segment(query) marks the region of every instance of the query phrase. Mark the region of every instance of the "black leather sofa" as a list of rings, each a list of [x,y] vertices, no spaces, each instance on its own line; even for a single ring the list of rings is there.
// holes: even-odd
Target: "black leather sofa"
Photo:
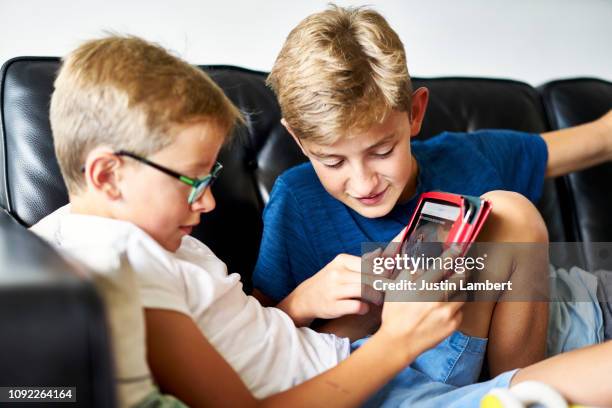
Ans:
[[[0,151],[0,342],[0,385],[77,385],[80,405],[105,407],[114,405],[110,352],[102,305],[91,284],[75,277],[72,271],[51,248],[24,229],[68,201],[54,153],[48,117],[49,100],[60,60],[47,57],[21,57],[5,62],[0,74],[0,110],[2,145]],[[242,274],[246,292],[250,290],[250,274],[256,259],[262,228],[261,214],[275,179],[281,172],[305,159],[279,122],[280,114],[274,95],[264,84],[266,73],[227,66],[202,66],[247,115],[247,127],[238,130],[232,143],[224,148],[220,158],[226,170],[213,189],[218,205],[214,212],[205,216],[193,234],[206,243],[228,264],[230,270]],[[549,82],[537,88],[515,81],[480,78],[416,78],[414,86],[426,86],[431,90],[430,103],[420,138],[427,138],[445,130],[462,131],[489,128],[505,128],[535,132],[566,127],[593,120],[612,108],[612,83],[596,79],[582,78]],[[608,164],[548,181],[539,207],[547,223],[551,241],[612,241],[612,217],[607,216],[612,205],[612,164]],[[588,268],[596,268],[598,259],[578,245],[578,253]]]

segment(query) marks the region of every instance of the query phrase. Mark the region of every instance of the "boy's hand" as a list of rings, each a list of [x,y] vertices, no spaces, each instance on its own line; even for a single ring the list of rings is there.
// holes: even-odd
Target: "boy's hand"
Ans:
[[[369,303],[382,305],[384,298],[381,292],[375,290],[364,282],[372,282],[375,275],[363,276],[361,272],[361,266],[362,259],[356,256],[340,254],[320,271],[309,279],[303,282],[289,295],[276,306],[286,312],[294,321],[297,326],[308,326],[314,318],[332,319],[347,315],[366,315],[370,309]],[[391,256],[406,231],[404,227],[394,238],[384,251],[378,250],[364,255],[363,261],[369,262],[376,256]],[[371,267],[366,269],[372,271]]]
[[[458,328],[462,320],[461,308],[464,302],[447,302],[443,301],[433,302],[394,302],[385,302],[383,309],[381,326],[375,335],[383,335],[398,340],[398,344],[405,350],[409,351],[409,358],[412,359],[428,349],[432,348]]]
[[[430,292],[416,291],[408,296],[412,301],[402,301],[402,296],[392,296],[398,301],[385,301],[382,313],[382,321],[379,333],[395,339],[401,339],[399,344],[410,345],[409,349],[410,353],[418,353],[411,358],[436,345],[459,327],[462,319],[461,308],[465,302],[457,301],[447,301],[456,294],[456,290],[449,289]],[[412,280],[418,289],[423,281],[433,283],[434,282],[446,281],[456,284],[461,277],[448,269],[433,269],[426,271],[420,271],[412,276]],[[456,257],[460,252],[460,247],[452,246],[443,253],[441,257]]]
[[[291,316],[297,326],[308,326],[314,318],[331,319],[350,314],[366,314],[369,309],[368,302],[379,305],[383,303],[383,294],[365,284],[361,272],[361,258],[356,256],[340,254],[314,276],[303,282],[277,306]]]

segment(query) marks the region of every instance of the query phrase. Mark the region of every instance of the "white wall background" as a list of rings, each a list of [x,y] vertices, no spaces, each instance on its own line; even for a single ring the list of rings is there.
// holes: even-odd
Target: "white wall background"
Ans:
[[[612,0],[369,0],[369,4],[386,16],[406,45],[410,72],[414,76],[486,76],[518,79],[537,85],[551,79],[578,76],[593,76],[612,81]],[[63,55],[84,40],[102,35],[105,29],[138,35],[166,46],[192,63],[203,64],[232,64],[265,71],[269,70],[288,32],[306,15],[326,8],[327,0],[117,0],[94,1],[84,0],[0,0],[0,62],[17,55]],[[361,5],[367,1],[338,1],[338,5]]]

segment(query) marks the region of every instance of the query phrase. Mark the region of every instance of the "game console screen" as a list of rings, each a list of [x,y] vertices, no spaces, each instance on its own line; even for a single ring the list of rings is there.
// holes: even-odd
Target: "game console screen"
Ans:
[[[415,227],[403,244],[402,243],[401,253],[411,256],[417,255],[438,256],[443,252],[443,244],[447,241],[448,235],[455,221],[459,218],[461,209],[458,206],[446,204],[442,204],[431,201],[426,201],[423,205],[419,214]],[[421,243],[439,243],[439,245],[433,244],[421,245]]]

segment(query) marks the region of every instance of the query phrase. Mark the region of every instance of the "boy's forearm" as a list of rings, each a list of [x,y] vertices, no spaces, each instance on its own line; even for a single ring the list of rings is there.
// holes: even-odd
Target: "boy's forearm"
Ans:
[[[290,390],[270,397],[261,401],[260,406],[269,407],[329,407],[332,400],[335,407],[348,407],[359,406],[370,396],[390,380],[401,370],[413,361],[416,356],[414,352],[407,350],[406,344],[401,344],[397,340],[379,332],[337,366],[314,378]]]
[[[604,162],[612,160],[612,111],[599,119],[589,123],[565,129],[543,133],[542,137],[547,144],[548,152],[548,161],[546,169],[546,177],[557,177],[575,171],[584,169]]]

